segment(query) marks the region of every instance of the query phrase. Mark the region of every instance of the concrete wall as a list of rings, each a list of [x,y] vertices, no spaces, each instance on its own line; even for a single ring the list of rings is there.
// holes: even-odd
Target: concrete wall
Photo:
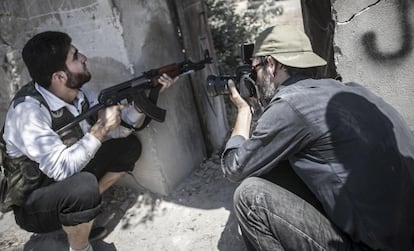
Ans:
[[[203,58],[204,50],[208,50],[210,55],[213,59],[213,63],[206,66],[206,70],[197,72],[190,76],[194,95],[195,102],[197,106],[205,143],[208,155],[216,155],[223,149],[226,138],[228,134],[228,124],[223,96],[209,97],[205,86],[205,81],[210,74],[218,75],[218,69],[216,64],[217,60],[215,53],[209,26],[207,22],[206,7],[203,0],[176,0],[176,14],[179,21],[180,29],[182,35],[182,39],[185,49],[187,55],[192,55],[193,58]]]
[[[399,111],[409,124],[410,128],[414,131],[414,57],[413,46],[414,2],[410,0],[397,0],[389,1],[383,0],[374,5],[378,1],[368,0],[352,1],[351,5],[349,1],[333,1],[332,3],[337,25],[335,37],[337,68],[338,73],[342,75],[344,81],[355,81],[364,85],[382,97]]]
[[[182,46],[177,35],[177,28],[171,17],[171,9],[168,1],[156,0],[147,1],[119,0],[48,1],[38,0],[3,0],[0,4],[0,80],[1,101],[0,106],[0,117],[3,122],[8,102],[18,87],[30,80],[20,55],[23,45],[32,35],[45,30],[57,30],[66,32],[71,35],[74,44],[83,53],[88,56],[88,66],[93,76],[88,86],[96,91],[139,75],[144,71],[183,60]],[[143,145],[143,153],[134,170],[134,176],[139,183],[155,192],[167,194],[207,156],[202,132],[189,78],[185,76],[166,92],[160,95],[159,106],[168,110],[165,123],[152,122],[147,128],[137,134]]]

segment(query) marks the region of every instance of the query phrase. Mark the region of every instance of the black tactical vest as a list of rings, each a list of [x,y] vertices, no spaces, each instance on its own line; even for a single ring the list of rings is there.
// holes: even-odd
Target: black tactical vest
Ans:
[[[29,96],[37,100],[49,110],[52,120],[52,129],[55,131],[60,128],[67,124],[73,120],[74,116],[66,107],[64,107],[56,111],[50,111],[49,107],[46,101],[39,92],[35,88],[35,84],[32,82],[30,82],[24,86],[17,92],[12,101],[12,104],[14,107],[21,103],[25,101],[26,96]],[[59,135],[65,145],[70,146],[84,136],[84,135],[79,124],[72,128],[64,131]],[[89,107],[89,103],[85,95],[85,102],[82,103],[82,111],[86,111]],[[88,118],[87,120],[91,125],[96,122],[96,118]]]
[[[10,211],[15,206],[20,206],[31,192],[40,187],[45,186],[53,182],[53,180],[46,176],[39,168],[37,163],[24,156],[17,158],[10,158],[5,151],[5,147],[1,147],[2,155],[4,159],[1,164],[2,172],[0,194],[0,211],[5,212]],[[52,120],[52,129],[55,131],[70,122],[74,117],[65,106],[57,111],[51,111],[46,101],[39,92],[35,88],[34,82],[29,82],[18,91],[12,100],[11,104],[15,107],[20,103],[24,102],[26,97],[29,96],[37,100],[49,110]],[[79,124],[72,128],[64,131],[59,135],[65,145],[70,146],[84,136],[83,132]],[[85,101],[82,105],[82,111],[89,109],[89,103],[85,95]],[[96,122],[96,118],[89,118],[87,123],[93,124]],[[1,140],[3,144],[3,129],[0,134]]]

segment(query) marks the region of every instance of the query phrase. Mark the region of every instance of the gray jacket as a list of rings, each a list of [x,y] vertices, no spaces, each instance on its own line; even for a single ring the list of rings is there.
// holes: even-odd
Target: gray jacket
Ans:
[[[414,198],[414,137],[406,124],[397,111],[377,96],[359,84],[351,83],[344,84],[331,79],[318,80],[291,78],[281,86],[258,121],[250,139],[239,136],[232,137],[227,143],[222,162],[222,168],[225,174],[230,180],[237,181],[249,176],[259,176],[276,167],[280,161],[288,159],[294,170],[320,201],[329,218],[355,241],[361,241],[375,249],[395,249],[396,245],[404,249],[414,249],[412,241],[414,237]]]

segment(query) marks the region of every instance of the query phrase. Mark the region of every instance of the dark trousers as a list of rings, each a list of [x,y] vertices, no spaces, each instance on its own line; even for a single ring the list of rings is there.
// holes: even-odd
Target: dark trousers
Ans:
[[[63,226],[72,226],[93,220],[101,212],[101,197],[98,187],[98,181],[107,171],[114,172],[131,171],[139,157],[141,152],[141,145],[138,139],[133,135],[128,136],[130,137],[125,138],[109,140],[103,143],[95,156],[81,172],[61,181],[53,183],[35,190],[28,197],[23,206],[14,209],[16,223],[22,228],[30,232],[43,233],[54,231],[59,229]]]
[[[290,166],[283,163],[280,169],[269,175],[265,178],[255,177],[248,178],[243,181],[236,190],[234,197],[234,207],[237,219],[249,250],[367,250],[366,247],[362,247],[352,241],[347,235],[342,232],[325,216],[321,206],[314,196],[307,188],[300,179],[293,171]]]

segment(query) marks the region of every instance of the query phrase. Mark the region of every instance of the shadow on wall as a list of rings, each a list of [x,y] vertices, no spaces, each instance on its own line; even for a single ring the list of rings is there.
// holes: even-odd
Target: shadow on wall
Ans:
[[[375,245],[377,249],[412,250],[411,232],[400,226],[414,225],[413,219],[406,218],[414,209],[414,202],[411,197],[414,192],[413,180],[414,174],[408,167],[414,167],[414,160],[410,157],[404,156],[400,153],[400,149],[412,149],[407,139],[413,136],[404,134],[410,130],[401,131],[397,139],[394,131],[395,126],[386,115],[397,111],[384,107],[380,109],[364,97],[356,94],[348,93],[338,93],[329,102],[326,117],[331,135],[336,157],[339,163],[343,163],[343,167],[338,167],[337,174],[342,172],[343,176],[338,176],[344,184],[339,193],[336,205],[330,214],[337,216],[337,224],[352,233],[364,237],[363,241],[368,244]],[[393,243],[384,243],[375,238],[379,236],[385,237],[390,229],[396,229],[395,234],[400,239]],[[350,207],[355,211],[349,212]],[[351,216],[344,219],[345,215]],[[398,212],[399,216],[393,215]]]
[[[400,39],[401,45],[397,51],[388,53],[383,52],[379,51],[376,40],[377,38],[375,33],[371,31],[363,35],[362,39],[362,43],[365,48],[367,54],[373,61],[384,62],[390,62],[396,60],[400,60],[410,55],[413,49],[413,43],[412,26],[410,22],[410,15],[409,17],[410,8],[413,3],[411,0],[398,0],[397,5],[399,15],[400,19],[401,28],[401,34],[402,34]],[[399,41],[397,37],[394,41]]]

